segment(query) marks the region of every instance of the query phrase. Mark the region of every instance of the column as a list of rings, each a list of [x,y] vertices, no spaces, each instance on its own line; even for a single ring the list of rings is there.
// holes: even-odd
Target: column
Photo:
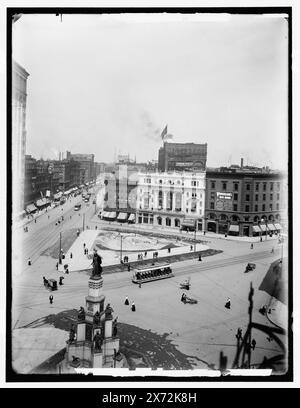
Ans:
[[[167,206],[167,193],[165,192],[163,192],[163,210],[166,210]]]

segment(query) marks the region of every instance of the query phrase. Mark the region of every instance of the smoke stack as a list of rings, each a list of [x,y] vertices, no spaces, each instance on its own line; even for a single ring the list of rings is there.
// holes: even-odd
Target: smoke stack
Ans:
[[[241,158],[241,167],[240,165],[241,169],[243,169],[244,165],[244,160],[245,159]]]

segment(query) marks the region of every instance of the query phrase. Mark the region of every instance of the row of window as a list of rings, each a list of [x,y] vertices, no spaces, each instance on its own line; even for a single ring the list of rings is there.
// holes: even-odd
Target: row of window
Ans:
[[[234,193],[233,196],[233,200],[236,201],[238,200],[238,193]],[[245,201],[250,201],[250,194],[246,194],[245,197]],[[215,199],[215,192],[211,192],[210,194],[210,198],[213,199]],[[272,192],[269,196],[270,201],[272,201],[274,198],[274,196]],[[266,195],[267,194],[263,193],[262,198],[263,201],[267,200],[266,199]],[[259,194],[255,194],[255,201],[258,201],[259,199]],[[278,192],[276,195],[276,199],[279,200],[280,200],[280,195]]]
[[[269,211],[273,211],[275,208],[271,202],[269,205]],[[215,204],[216,203],[212,202],[210,204],[210,209],[213,210],[215,209]],[[256,203],[256,205],[254,205],[254,212],[258,212],[259,211],[259,207]],[[238,211],[238,206],[237,204],[233,204],[233,211]],[[245,205],[245,212],[250,212],[250,207],[249,205]],[[266,205],[264,204],[262,204],[261,211],[266,211]],[[276,209],[278,212],[279,208],[279,203],[277,203],[276,205]]]
[[[256,182],[255,185],[255,191],[259,191],[260,184],[262,184],[263,188],[263,192],[267,190],[267,182],[263,182],[263,183]],[[238,182],[234,182],[233,185],[233,189],[234,191],[238,191],[239,187],[239,183]],[[223,181],[222,183],[222,187],[223,191],[226,191],[228,182]],[[210,184],[211,189],[215,189],[216,182],[215,181],[211,181]],[[270,191],[273,191],[275,182],[271,182],[269,183]],[[250,183],[246,183],[246,190],[249,191],[251,190],[251,185]],[[280,182],[276,182],[277,190],[278,191],[280,191]]]
[[[158,179],[158,184],[168,184],[173,185],[175,184],[174,181],[170,180],[165,180],[165,183],[161,178],[159,181]],[[199,185],[199,181],[192,180],[191,182],[191,186],[194,187],[200,186]],[[177,180],[176,179],[176,184],[179,185],[181,184],[183,186],[185,185],[184,182],[185,181]],[[144,181],[144,183],[151,184],[151,178],[145,178]]]

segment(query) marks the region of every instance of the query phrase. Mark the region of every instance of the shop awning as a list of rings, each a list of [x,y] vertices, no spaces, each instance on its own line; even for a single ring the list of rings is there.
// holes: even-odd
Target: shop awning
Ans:
[[[266,230],[267,232],[267,228],[265,224],[261,224],[260,226],[261,230],[265,232]]]
[[[54,199],[60,199],[61,195],[62,197],[62,192],[60,192],[54,195]]]
[[[184,219],[181,224],[181,226],[188,227],[195,227],[195,220],[193,219]]]
[[[280,224],[279,223],[275,223],[274,225],[276,229],[277,230],[281,230],[282,228]]]
[[[110,212],[109,214],[109,218],[112,219],[116,218],[116,212]]]
[[[119,213],[118,217],[116,218],[119,220],[127,220],[128,214],[126,213]]]
[[[26,208],[26,212],[29,213],[33,212],[37,210],[36,206],[33,204],[29,204]]]
[[[46,198],[41,199],[37,200],[36,205],[37,207],[41,207],[50,203],[50,201]]]
[[[135,214],[130,214],[129,219],[128,217],[128,221],[130,221],[134,222],[135,220]]]
[[[239,225],[235,225],[231,224],[229,228],[229,231],[235,232],[239,232]]]
[[[267,225],[267,226],[270,231],[275,231],[276,229],[274,225],[270,223]]]
[[[105,218],[109,216],[110,213],[105,211],[103,212],[102,213],[102,217],[106,217]]]
[[[260,227],[257,225],[253,225],[253,232],[258,233],[262,232],[261,231]]]

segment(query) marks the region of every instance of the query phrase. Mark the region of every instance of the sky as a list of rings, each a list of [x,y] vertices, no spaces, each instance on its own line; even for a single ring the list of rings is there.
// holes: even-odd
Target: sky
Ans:
[[[158,150],[162,143],[160,135],[166,124],[174,142],[208,143],[207,166],[239,164],[242,156],[245,164],[263,166],[267,165],[275,169],[287,169],[288,117],[288,23],[282,16],[203,15],[135,15],[66,15],[61,16],[33,14],[22,16],[13,26],[13,58],[29,72],[27,92],[27,132],[26,153],[38,158],[58,158],[58,152],[68,150],[74,153],[94,153],[96,161],[112,162],[118,154],[129,154],[139,162],[158,159]]]

